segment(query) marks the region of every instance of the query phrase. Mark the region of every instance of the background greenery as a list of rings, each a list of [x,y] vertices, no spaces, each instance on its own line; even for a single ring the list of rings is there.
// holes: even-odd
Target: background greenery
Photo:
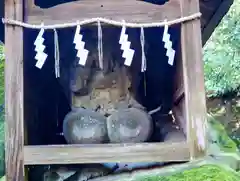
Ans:
[[[240,19],[239,21],[240,13],[240,0],[235,0],[235,1],[230,10],[216,29],[212,36],[207,43],[204,48],[204,60],[205,82],[206,90],[209,97],[221,96],[234,93],[236,96],[240,94]],[[4,110],[2,109],[4,102],[4,53],[3,46],[0,45],[0,176],[4,174]]]
[[[206,89],[208,93],[208,96],[220,96],[224,94],[228,94],[237,93],[239,94],[240,86],[240,23],[239,19],[240,15],[240,0],[235,0],[230,10],[216,29],[212,36],[208,41],[204,48],[204,60],[205,64],[204,67],[205,75]]]
[[[184,172],[179,173],[169,176],[156,176],[158,175],[152,176],[144,177],[140,179],[132,180],[135,181],[238,181],[239,179],[239,175],[230,171],[225,170],[222,168],[218,166],[214,165],[203,165],[205,166],[201,166],[201,167],[183,171]]]
[[[4,159],[4,155],[5,151],[4,146],[4,135],[5,137],[4,128],[5,124],[4,123],[4,112],[3,108],[4,100],[4,53],[3,46],[0,45],[0,176],[4,175],[5,170]]]

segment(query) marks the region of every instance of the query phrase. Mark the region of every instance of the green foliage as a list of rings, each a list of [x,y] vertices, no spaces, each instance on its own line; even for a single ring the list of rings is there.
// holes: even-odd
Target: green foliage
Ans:
[[[1,181],[6,181],[6,177],[4,175],[0,180]]]
[[[0,115],[0,176],[4,175],[5,171],[5,154],[4,135],[5,137],[4,128],[5,125],[4,120],[4,110],[1,110]],[[3,46],[0,45],[0,105],[3,105],[4,103],[4,61]]]
[[[240,0],[235,0],[230,10],[224,18],[211,37],[207,43],[204,48],[204,58],[205,66],[204,64],[205,78],[205,82],[207,92],[210,93],[209,96],[217,96],[233,92],[239,92],[240,84],[240,23],[239,19],[240,15]]]
[[[211,115],[208,115],[208,128],[209,136],[211,137],[210,139],[216,143],[219,147],[221,151],[228,152],[236,152],[238,149],[237,144],[230,138],[225,129],[223,125]]]
[[[198,168],[191,169],[183,171],[184,172],[179,173],[169,176],[157,176],[157,175],[145,177],[141,179],[135,180],[133,181],[206,181],[236,181],[240,180],[240,176],[236,173],[229,171],[226,170],[218,166],[214,165],[205,165]]]
[[[4,46],[0,45],[0,105],[4,103],[4,52],[3,47]]]
[[[4,58],[4,52],[3,47],[0,43],[0,60],[3,60]]]

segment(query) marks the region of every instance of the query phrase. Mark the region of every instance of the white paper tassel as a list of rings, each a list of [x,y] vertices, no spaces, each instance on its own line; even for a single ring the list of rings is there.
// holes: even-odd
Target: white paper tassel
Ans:
[[[83,42],[82,40],[83,36],[84,35],[80,34],[80,25],[77,25],[75,34],[74,39],[75,48],[77,51],[77,57],[80,59],[79,62],[80,65],[85,66],[87,59],[89,51],[84,48],[85,44],[84,40]]]
[[[168,58],[168,64],[173,65],[174,61],[175,54],[175,50],[172,49],[172,41],[170,39],[170,34],[168,32],[168,25],[165,25],[164,30],[163,37],[162,41],[166,44],[164,44],[164,48],[166,48],[167,52],[166,51],[166,55]]]
[[[145,72],[147,67],[145,66],[147,66],[146,63],[145,48],[144,50],[145,46],[144,48],[145,44],[144,30],[143,27],[141,27],[140,42],[141,42],[142,52],[142,57],[141,68],[141,72]]]
[[[43,44],[44,40],[43,36],[44,32],[44,28],[41,28],[40,32],[39,32],[37,37],[34,43],[35,47],[35,50],[37,53],[35,57],[35,58],[37,61],[36,65],[35,66],[40,69],[41,69],[45,62],[47,58],[47,54],[45,52],[44,54],[45,45]],[[42,25],[43,27],[43,24]]]
[[[59,78],[60,76],[60,58],[59,47],[58,34],[56,29],[54,29],[54,39],[55,55],[55,72],[56,78]]]
[[[123,25],[122,30],[120,36],[119,44],[121,44],[121,50],[123,50],[123,52],[122,57],[125,58],[125,62],[123,63],[127,66],[130,66],[132,62],[134,54],[134,50],[130,48],[131,43],[128,40],[128,35],[126,33],[126,27],[124,26]]]
[[[99,20],[98,23],[98,51],[99,61],[99,65],[100,69],[103,69],[103,50],[102,35],[102,30],[101,25]]]

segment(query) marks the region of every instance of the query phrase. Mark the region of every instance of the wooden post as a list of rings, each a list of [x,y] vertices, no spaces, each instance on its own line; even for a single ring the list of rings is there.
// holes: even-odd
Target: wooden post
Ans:
[[[6,55],[5,64],[5,90],[6,128],[6,132],[5,136],[6,142],[6,173],[7,181],[24,181],[24,173],[23,146],[24,142],[23,121],[23,28],[9,25],[5,25],[5,57]],[[5,0],[5,18],[23,21],[23,0]]]
[[[182,57],[183,67],[184,87],[186,108],[187,130],[187,140],[190,146],[190,150],[191,158],[196,158],[203,157],[206,153],[206,127],[205,129],[206,121],[206,102],[205,98],[204,77],[203,67],[202,52],[201,33],[200,18],[192,21],[182,24],[181,35]],[[199,0],[180,0],[181,16],[187,16],[199,12]]]

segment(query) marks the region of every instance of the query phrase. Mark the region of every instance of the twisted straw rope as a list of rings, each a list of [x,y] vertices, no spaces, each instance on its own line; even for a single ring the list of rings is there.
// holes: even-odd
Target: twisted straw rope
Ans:
[[[56,29],[72,27],[79,25],[81,26],[82,25],[91,24],[96,22],[100,22],[113,25],[116,26],[120,26],[120,27],[124,26],[132,28],[137,28],[144,27],[142,28],[155,27],[162,27],[166,25],[170,26],[176,24],[184,22],[193,20],[201,17],[201,13],[199,12],[200,13],[196,13],[189,16],[179,18],[174,20],[168,21],[159,22],[151,23],[128,23],[121,21],[121,22],[108,19],[99,17],[85,20],[79,22],[79,21],[72,23],[55,24],[51,25],[46,25],[40,24],[42,25],[36,25],[30,24],[15,20],[2,18],[2,22],[5,24],[13,25],[31,29],[42,29],[40,28],[49,29]]]

